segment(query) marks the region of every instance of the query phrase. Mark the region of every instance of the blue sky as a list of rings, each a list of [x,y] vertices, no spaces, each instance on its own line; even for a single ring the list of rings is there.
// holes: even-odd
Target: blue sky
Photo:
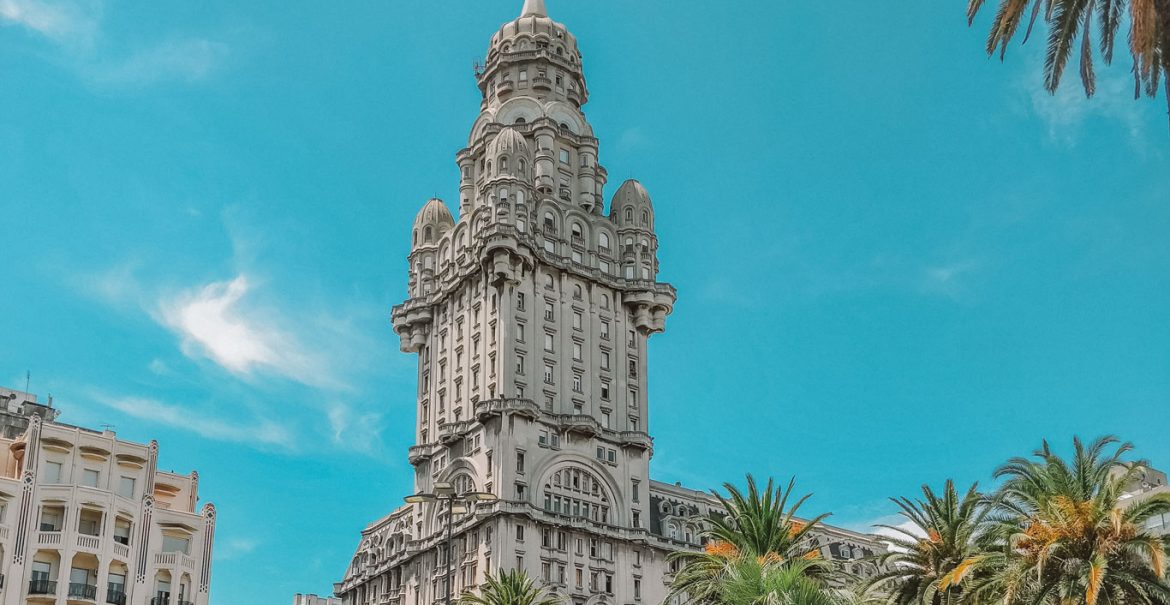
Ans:
[[[652,340],[650,421],[657,478],[703,488],[754,474],[798,477],[799,487],[815,493],[808,510],[833,510],[836,523],[858,528],[892,513],[885,497],[913,493],[922,482],[987,480],[995,464],[1050,440],[1117,432],[1155,462],[1170,467],[1170,142],[1163,100],[1132,102],[1126,61],[1101,73],[1098,98],[1087,102],[1074,85],[1052,97],[1040,91],[1040,43],[1013,49],[1004,65],[981,52],[988,14],[969,30],[956,2],[575,2],[549,0],[550,11],[580,38],[592,95],[588,110],[613,184],[637,176],[654,196],[664,278],[679,287],[679,302],[665,332]],[[119,2],[112,0],[0,0],[0,384],[21,388],[28,368],[34,392],[53,394],[68,423],[115,425],[123,438],[161,441],[163,467],[201,472],[203,497],[220,508],[213,604],[286,604],[294,592],[327,592],[343,572],[361,527],[399,503],[412,481],[405,455],[413,423],[414,358],[398,352],[387,314],[405,295],[409,225],[429,196],[457,197],[454,153],[463,145],[479,104],[470,69],[496,28],[519,13],[520,0],[353,2]]]

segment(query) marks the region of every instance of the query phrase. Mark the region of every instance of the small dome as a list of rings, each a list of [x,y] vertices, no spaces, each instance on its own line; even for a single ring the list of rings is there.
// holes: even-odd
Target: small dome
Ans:
[[[652,208],[652,204],[648,193],[642,184],[638,181],[634,179],[629,179],[622,183],[614,195],[611,201],[611,208],[615,209],[626,206],[632,203],[636,205],[643,205]]]
[[[490,144],[488,150],[490,155],[494,157],[504,154],[510,155],[520,153],[526,155],[530,153],[529,147],[524,137],[517,131],[509,126],[500,131]]]
[[[435,243],[441,235],[454,226],[454,221],[452,216],[444,202],[437,198],[431,198],[417,214],[414,226],[414,245]]]

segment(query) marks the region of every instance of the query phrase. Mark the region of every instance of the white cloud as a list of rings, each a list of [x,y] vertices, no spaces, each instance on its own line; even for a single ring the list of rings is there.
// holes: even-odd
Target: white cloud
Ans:
[[[349,406],[339,403],[335,403],[328,409],[328,415],[332,440],[337,445],[343,448],[366,453],[373,453],[380,443],[381,423],[381,414],[371,412],[356,414]]]
[[[180,429],[188,430],[202,437],[219,441],[281,447],[291,449],[295,443],[291,431],[286,427],[275,422],[262,419],[243,422],[234,422],[221,419],[220,414],[206,413],[157,401],[152,399],[135,397],[114,397],[96,393],[93,398],[100,404],[133,417]]]
[[[1086,98],[1079,80],[1074,74],[1068,75],[1054,95],[1046,91],[1033,72],[1019,82],[1017,86],[1026,91],[1029,102],[1028,110],[1046,125],[1050,141],[1071,147],[1079,142],[1085,124],[1091,120],[1103,119],[1118,123],[1129,132],[1131,144],[1142,142],[1150,126],[1144,114],[1146,100],[1134,100],[1132,80],[1109,67],[1098,72],[1096,94],[1091,98]]]
[[[239,537],[235,537],[220,541],[216,546],[214,553],[214,557],[216,561],[226,561],[236,559],[251,553],[259,546],[259,541],[251,538]]]
[[[136,86],[165,82],[194,83],[208,78],[222,68],[230,50],[227,44],[202,37],[171,37],[142,47],[136,51],[122,55],[110,50],[114,46],[102,32],[101,15],[105,0],[0,0],[0,23],[21,26],[46,38],[63,50],[62,58],[84,79],[94,84],[109,86]]]
[[[99,6],[96,2],[47,2],[40,0],[0,0],[0,23],[6,23],[25,27],[58,43],[72,45],[89,43],[97,33]]]
[[[241,273],[229,282],[214,282],[163,300],[159,306],[162,323],[180,336],[184,353],[190,357],[204,356],[237,375],[247,376],[258,370],[269,371],[307,385],[338,386],[332,376],[325,359],[318,355],[308,353],[295,335],[280,325],[285,320],[279,310],[251,305],[244,299],[250,288],[249,279]]]
[[[102,84],[141,85],[167,81],[174,81],[191,83],[206,79],[220,69],[229,53],[229,47],[223,43],[201,38],[173,38],[118,60],[96,62],[83,70],[92,81]]]

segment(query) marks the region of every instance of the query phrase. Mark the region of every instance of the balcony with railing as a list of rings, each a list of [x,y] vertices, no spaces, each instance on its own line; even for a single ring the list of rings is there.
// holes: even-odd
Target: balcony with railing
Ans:
[[[100,551],[101,545],[101,541],[100,536],[89,535],[85,534],[78,534],[77,539],[77,545],[79,548],[91,551]]]
[[[57,588],[57,582],[48,580],[38,579],[30,580],[28,592],[29,596],[46,595],[55,595]]]
[[[126,605],[127,601],[127,596],[123,589],[119,587],[112,586],[107,589],[106,603],[113,605]]]
[[[96,601],[97,595],[97,586],[91,585],[84,583],[70,583],[68,586],[68,591],[67,595],[69,600]]]

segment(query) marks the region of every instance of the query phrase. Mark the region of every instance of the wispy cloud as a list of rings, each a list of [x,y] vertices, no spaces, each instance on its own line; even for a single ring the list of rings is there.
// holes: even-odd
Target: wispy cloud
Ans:
[[[233,421],[224,420],[221,413],[204,413],[185,407],[170,404],[147,398],[111,396],[96,392],[92,398],[100,404],[130,416],[183,430],[187,430],[205,438],[220,441],[269,446],[291,449],[295,443],[291,430],[282,424],[265,419]]]
[[[0,0],[0,23],[21,27],[41,36],[59,48],[62,59],[88,83],[106,86],[138,86],[168,82],[192,83],[207,79],[221,69],[230,53],[227,43],[200,36],[173,36],[147,44],[128,54],[115,52],[102,29],[101,17],[105,7],[104,0],[61,0],[54,2],[39,0]]]
[[[245,298],[251,287],[248,277],[241,274],[229,281],[210,283],[162,300],[159,311],[162,322],[181,338],[183,352],[190,357],[206,357],[234,374],[246,376],[258,371],[269,371],[306,385],[339,386],[326,359],[307,350],[295,333],[279,324],[285,319],[279,309],[258,307]]]
[[[252,553],[260,544],[258,540],[252,538],[242,537],[232,537],[221,541],[215,548],[214,554],[216,561],[229,561]]]
[[[84,71],[90,80],[101,84],[134,85],[152,84],[166,81],[192,83],[207,79],[222,68],[229,53],[228,44],[203,38],[173,38],[144,49],[122,58],[96,62],[86,67]]]
[[[369,454],[375,452],[380,444],[380,440],[382,425],[382,414],[371,412],[361,413],[357,412],[350,406],[335,402],[328,411],[328,416],[333,442],[341,448]]]
[[[0,23],[23,27],[58,43],[71,46],[91,44],[98,30],[100,14],[100,4],[96,2],[59,2],[51,3],[38,0],[0,0]]]

